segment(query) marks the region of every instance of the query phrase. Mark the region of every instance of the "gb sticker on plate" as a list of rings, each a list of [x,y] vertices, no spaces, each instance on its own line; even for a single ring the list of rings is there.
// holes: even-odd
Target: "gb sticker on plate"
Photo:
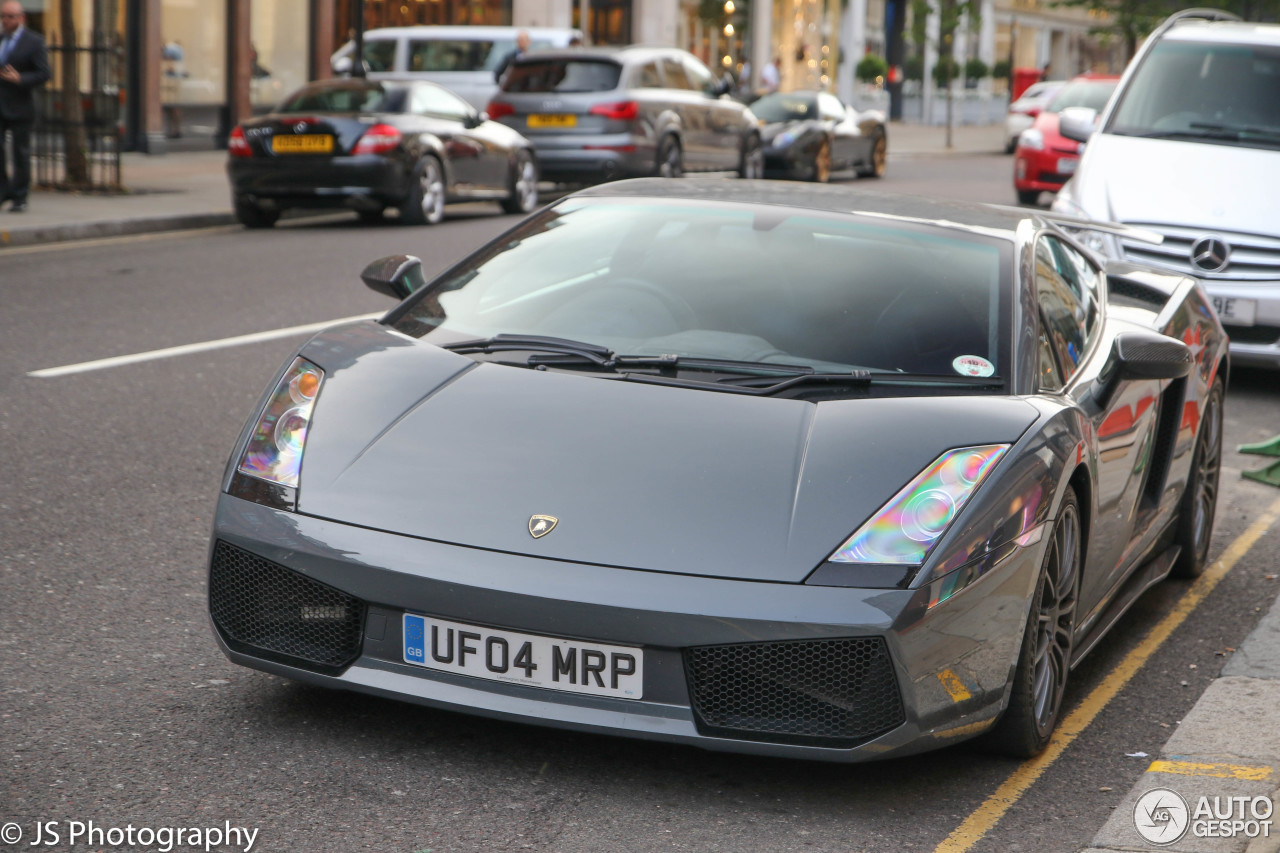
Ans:
[[[952,363],[954,369],[959,375],[974,377],[988,377],[993,375],[995,370],[994,365],[986,359],[976,355],[963,355],[954,359]]]

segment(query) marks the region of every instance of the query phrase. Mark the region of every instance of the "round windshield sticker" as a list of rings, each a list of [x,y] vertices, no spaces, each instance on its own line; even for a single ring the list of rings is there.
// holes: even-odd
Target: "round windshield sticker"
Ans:
[[[994,365],[983,357],[971,355],[962,355],[953,360],[953,369],[962,376],[981,377],[988,377],[993,375],[995,370]]]

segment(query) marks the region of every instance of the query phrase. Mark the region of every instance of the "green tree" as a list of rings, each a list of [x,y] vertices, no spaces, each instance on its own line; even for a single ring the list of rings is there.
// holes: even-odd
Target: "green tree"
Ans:
[[[990,70],[984,61],[978,58],[970,58],[965,62],[964,69],[964,76],[967,81],[975,81],[983,79],[990,75]]]
[[[855,69],[855,74],[858,79],[864,82],[875,82],[877,78],[884,77],[888,72],[888,62],[882,57],[875,54],[867,54],[858,63]]]
[[[1008,80],[1011,79],[1011,65],[1008,59],[1001,59],[995,63],[992,69],[991,76],[996,79]]]

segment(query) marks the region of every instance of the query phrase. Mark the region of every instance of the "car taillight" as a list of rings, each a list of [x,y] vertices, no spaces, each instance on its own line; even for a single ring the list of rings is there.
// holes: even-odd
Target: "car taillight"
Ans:
[[[594,115],[599,115],[609,119],[618,120],[632,120],[638,117],[639,109],[638,101],[625,101],[615,103],[599,104],[591,107],[589,112]]]
[[[491,120],[496,120],[504,116],[513,115],[515,111],[514,106],[506,103],[498,102],[490,102],[486,108],[486,112]]]
[[[241,126],[236,126],[232,132],[228,140],[228,150],[229,156],[238,158],[251,157],[252,152]]]
[[[353,152],[357,155],[366,154],[382,154],[395,150],[401,142],[401,133],[394,127],[384,124],[376,124],[369,128],[359,140]]]

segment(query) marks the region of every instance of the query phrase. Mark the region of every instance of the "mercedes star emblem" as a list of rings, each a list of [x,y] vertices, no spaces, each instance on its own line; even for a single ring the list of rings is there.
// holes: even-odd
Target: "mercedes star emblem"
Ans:
[[[558,523],[557,517],[546,515],[534,515],[529,519],[528,526],[529,533],[536,539],[540,538],[548,534],[555,528]]]
[[[1229,245],[1220,238],[1212,237],[1205,237],[1195,242],[1191,248],[1190,257],[1192,264],[1196,269],[1204,272],[1215,273],[1223,271],[1227,266],[1231,249]]]

